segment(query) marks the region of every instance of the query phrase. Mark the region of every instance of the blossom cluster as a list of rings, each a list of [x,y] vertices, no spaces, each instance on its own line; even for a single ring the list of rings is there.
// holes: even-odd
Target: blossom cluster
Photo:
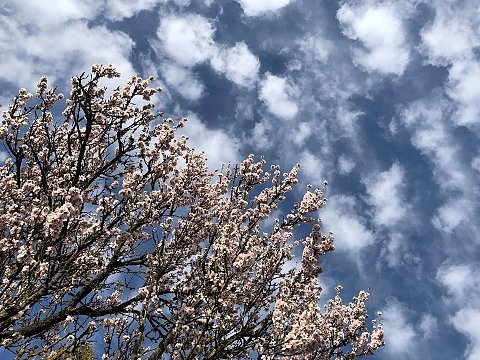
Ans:
[[[322,309],[319,305],[321,290],[318,281],[321,257],[334,249],[332,233],[322,235],[320,222],[314,223],[317,212],[326,204],[325,187],[309,190],[286,216],[269,222],[298,182],[299,165],[282,174],[278,166],[265,171],[265,161],[250,155],[236,167],[225,164],[221,171],[209,172],[203,156],[189,146],[188,137],[176,135],[188,120],[183,119],[177,123],[156,112],[150,99],[162,89],[150,86],[155,79],[135,76],[107,96],[108,90],[98,84],[121,75],[113,66],[94,65],[91,73],[71,78],[72,89],[67,100],[48,85],[48,79],[43,76],[37,84],[36,97],[22,89],[5,112],[0,127],[0,140],[10,156],[0,168],[0,344],[21,358],[51,357],[64,352],[73,354],[87,343],[103,337],[102,359],[282,358],[303,359],[353,358],[371,354],[383,345],[381,322],[368,331],[365,303],[368,293],[362,292],[350,304],[343,304],[339,294]],[[294,240],[294,229],[311,226],[310,235]],[[63,101],[67,104],[60,119],[54,119],[55,108]],[[284,270],[297,256],[301,259],[297,268]]]

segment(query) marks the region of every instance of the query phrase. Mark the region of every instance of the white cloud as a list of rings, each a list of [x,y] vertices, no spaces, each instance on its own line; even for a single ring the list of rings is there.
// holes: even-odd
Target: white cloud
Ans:
[[[293,132],[292,137],[292,141],[295,145],[300,146],[302,146],[307,138],[312,134],[312,124],[308,122],[301,122],[298,126],[298,128]]]
[[[480,89],[478,85],[478,80],[480,77],[480,63],[472,60],[458,60],[460,61],[455,61],[449,70],[449,76],[447,86],[447,94],[454,100],[458,102],[459,107],[455,119],[455,123],[458,125],[463,125],[467,126],[476,124],[476,125],[480,124]]]
[[[170,0],[173,1],[177,6],[182,7],[187,7],[191,4],[191,0]],[[209,6],[208,1],[205,0],[204,3],[205,5]],[[167,1],[169,0],[166,0]]]
[[[466,176],[461,170],[461,166],[454,162],[458,155],[458,147],[451,135],[444,126],[440,122],[437,124],[429,123],[426,127],[421,126],[415,129],[412,139],[412,143],[428,156],[429,156],[436,166],[436,170],[440,172],[436,175],[438,183],[445,188],[460,188],[466,183]],[[441,118],[437,120],[441,121]]]
[[[129,18],[135,15],[139,12],[143,10],[149,10],[156,6],[159,3],[163,0],[138,0],[134,1],[126,0],[107,0],[106,5],[106,17],[112,20],[117,21],[121,20],[125,18]]]
[[[80,1],[70,0],[52,0],[48,1],[38,0],[33,0],[26,2],[2,2],[2,14],[12,19],[19,24],[27,25],[36,32],[41,32],[47,29],[55,29],[58,25],[66,23],[73,20],[89,19],[97,15],[102,9],[103,5],[101,1],[91,0]]]
[[[239,163],[240,159],[240,142],[233,136],[219,129],[209,129],[199,118],[196,114],[191,113],[187,115],[188,121],[182,132],[189,136],[190,140],[189,141],[190,146],[199,151],[204,151],[210,171],[221,167],[222,163],[226,163],[230,162],[233,164]]]
[[[319,61],[323,63],[327,61],[334,46],[332,42],[323,38],[319,35],[315,34],[315,35],[308,34],[298,42],[300,51],[304,52],[308,61]]]
[[[448,295],[445,299],[447,302],[459,309],[454,315],[448,318],[456,330],[468,337],[470,343],[465,352],[466,359],[471,360],[477,360],[480,356],[480,269],[477,265],[463,264],[447,264],[442,265],[437,272],[437,279],[441,284],[447,288]]]
[[[424,338],[429,338],[433,337],[433,336],[437,330],[438,329],[437,318],[430,314],[426,313],[424,313],[419,324],[419,328],[423,334],[422,334]]]
[[[301,166],[302,179],[303,177],[305,181],[315,185],[313,186],[318,186],[322,185],[325,179],[325,172],[320,159],[309,151],[304,149],[298,156],[298,161]]]
[[[273,142],[270,137],[269,132],[271,131],[271,127],[269,123],[264,120],[256,123],[249,138],[250,142],[255,148],[260,149],[264,149],[264,150],[272,148]]]
[[[171,85],[172,89],[178,92],[182,96],[188,99],[193,101],[197,100],[202,96],[204,89],[203,83],[196,78],[189,69],[175,64],[167,63],[162,66],[162,74],[167,84]]]
[[[211,62],[213,68],[220,73],[225,73],[226,78],[238,85],[243,87],[252,88],[257,80],[260,66],[260,62],[256,56],[249,50],[247,45],[243,42],[239,42],[233,47],[225,49],[221,49],[212,57]]]
[[[168,55],[177,62],[185,66],[192,66],[207,60],[211,57],[215,49],[213,37],[215,29],[212,23],[204,17],[194,14],[189,14],[182,16],[173,15],[163,18],[157,31],[157,35],[163,44],[163,48]]]
[[[469,199],[465,197],[460,198],[453,198],[449,199],[438,208],[437,212],[432,221],[434,226],[438,229],[445,232],[450,233],[456,228],[463,223],[469,220],[469,218],[473,213],[474,207]]]
[[[355,165],[355,161],[342,154],[338,159],[338,165],[339,173],[343,175],[347,175],[354,169]]]
[[[255,16],[262,15],[267,13],[276,11],[280,9],[289,4],[292,0],[236,0],[241,6],[247,16]]]
[[[57,23],[56,27],[47,26],[31,31],[21,25],[25,19],[21,7],[14,15],[6,16],[0,16],[0,22],[3,26],[0,32],[0,61],[2,65],[0,69],[0,79],[8,81],[19,87],[28,87],[34,85],[41,75],[47,75],[53,83],[58,78],[68,79],[74,74],[89,70],[91,65],[95,63],[112,63],[126,76],[131,76],[134,72],[129,57],[134,43],[127,34],[117,31],[112,31],[103,26],[97,26],[91,27],[83,20],[72,19],[65,23]],[[37,17],[41,18],[44,13],[40,12]]]
[[[329,198],[327,206],[321,210],[320,215],[322,222],[328,231],[334,232],[335,238],[335,246],[338,251],[350,251],[354,256],[358,256],[358,251],[374,243],[374,234],[367,229],[365,223],[367,222],[356,212],[356,203],[358,200],[352,196],[346,196],[336,195]]]
[[[402,17],[400,11],[392,5],[384,4],[375,5],[375,4],[366,3],[359,6],[352,6],[348,4],[343,4],[337,13],[337,17],[342,27],[344,35],[351,39],[360,41],[363,45],[363,48],[355,48],[353,52],[354,60],[357,64],[369,71],[375,71],[384,74],[390,74],[401,75],[404,71],[410,60],[410,52],[406,42],[405,33]]]
[[[357,134],[355,130],[357,121],[360,116],[364,115],[364,112],[356,110],[352,111],[349,107],[341,105],[337,108],[336,119],[341,127],[342,132],[352,138],[356,138]]]
[[[405,198],[403,193],[405,184],[403,168],[399,164],[394,163],[389,170],[369,176],[363,180],[365,184],[369,202],[374,208],[374,220],[377,225],[389,227],[393,226],[407,214],[408,205],[406,203]]]
[[[471,186],[466,170],[462,164],[459,152],[460,152],[459,144],[451,134],[451,130],[448,126],[447,120],[451,113],[451,110],[448,99],[441,96],[437,95],[411,103],[408,107],[403,109],[401,119],[405,126],[412,131],[411,142],[415,146],[433,162],[434,166],[434,174],[437,182],[445,191],[458,190],[462,191]]]
[[[413,325],[409,323],[406,314],[406,308],[396,300],[390,300],[384,309],[383,314],[383,318],[385,333],[385,341],[387,345],[384,350],[393,355],[398,356],[413,353],[416,347],[418,334],[417,334]]]
[[[252,88],[256,83],[260,66],[260,60],[249,49],[245,42],[238,42],[232,47],[222,47],[214,41],[215,26],[209,19],[195,14],[187,14],[185,15],[173,15],[161,20],[157,33],[160,43],[153,41],[152,46],[159,55],[165,53],[178,64],[186,68],[191,68],[197,64],[209,61],[213,69],[222,74],[229,80],[241,87]]]
[[[253,120],[254,116],[254,102],[252,102],[250,97],[248,95],[243,97],[241,96],[237,97],[235,107],[235,118],[237,121],[248,120]]]
[[[471,163],[471,167],[477,171],[480,172],[480,156],[478,155],[472,159]]]
[[[465,354],[467,360],[475,360],[480,359],[480,310],[466,307],[460,310],[452,317],[450,318],[451,322],[457,331],[467,336],[470,341],[470,345],[467,348]]]
[[[444,264],[437,270],[437,280],[447,289],[449,297],[449,301],[458,306],[462,306],[465,304],[470,303],[470,305],[475,305],[480,306],[480,268],[467,264]]]
[[[141,11],[147,11],[152,9],[159,4],[164,4],[170,1],[176,5],[180,7],[185,7],[190,6],[191,0],[138,0],[134,1],[128,0],[107,0],[105,6],[105,16],[111,20],[115,21],[119,21],[128,18],[132,17]],[[208,2],[204,1],[205,5],[209,6]]]
[[[407,128],[412,131],[412,143],[433,162],[433,172],[435,179],[445,197],[443,202],[432,219],[432,223],[440,230],[449,233],[463,224],[473,223],[472,218],[475,208],[472,197],[472,190],[478,187],[470,164],[465,162],[462,157],[462,143],[457,140],[452,133],[453,129],[449,119],[452,115],[452,110],[448,98],[437,95],[413,103],[404,110],[401,118]]]
[[[477,126],[480,122],[480,91],[475,80],[480,76],[480,65],[474,51],[480,44],[478,34],[480,30],[480,25],[476,16],[478,9],[467,4],[464,8],[456,8],[453,2],[449,5],[433,3],[436,15],[431,25],[424,27],[421,32],[422,42],[420,48],[427,58],[427,62],[434,65],[449,66],[449,75],[446,90],[448,95],[457,102],[458,108],[453,120],[456,125]]]
[[[470,56],[473,49],[480,44],[478,36],[473,28],[469,18],[472,14],[459,14],[458,11],[453,12],[447,8],[440,6],[436,10],[436,15],[434,21],[429,25],[423,28],[421,32],[421,36],[422,40],[421,49],[426,56],[431,64],[438,65],[448,65],[452,60],[459,59],[463,59]]]
[[[260,84],[259,98],[265,103],[269,111],[274,115],[282,119],[289,120],[294,118],[298,111],[298,106],[292,99],[296,92],[296,90],[292,85],[287,82],[287,79],[273,75],[267,72],[265,77]]]
[[[383,251],[386,258],[387,262],[390,267],[396,267],[400,265],[403,256],[405,256],[406,250],[405,252],[406,238],[399,233],[394,233],[389,236],[389,238],[384,241],[384,247]]]

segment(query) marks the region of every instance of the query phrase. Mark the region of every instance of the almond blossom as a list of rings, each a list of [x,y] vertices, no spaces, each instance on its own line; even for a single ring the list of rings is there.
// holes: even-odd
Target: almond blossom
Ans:
[[[342,302],[339,292],[323,309],[320,305],[320,257],[334,249],[332,233],[322,234],[316,214],[327,202],[324,196],[326,187],[308,191],[287,216],[268,222],[298,182],[299,165],[282,175],[278,166],[265,170],[265,162],[250,155],[238,166],[224,165],[221,171],[209,172],[204,157],[189,146],[187,137],[177,136],[177,129],[188,125],[185,118],[176,123],[155,111],[150,99],[162,89],[150,86],[153,80],[133,76],[123,87],[115,88],[107,98],[107,88],[98,85],[121,75],[111,66],[93,65],[91,73],[73,77],[71,90],[67,99],[50,87],[46,76],[40,79],[34,96],[22,88],[4,113],[0,125],[0,140],[10,156],[0,168],[0,345],[21,359],[49,357],[59,353],[73,354],[88,343],[103,349],[101,359],[281,359],[349,359],[372,354],[383,344],[381,320],[368,330],[365,302],[369,294],[363,291],[347,305]],[[293,230],[311,226],[306,238],[294,239]],[[287,271],[287,264],[300,255],[299,266]],[[67,103],[61,118],[55,118],[61,102]]]

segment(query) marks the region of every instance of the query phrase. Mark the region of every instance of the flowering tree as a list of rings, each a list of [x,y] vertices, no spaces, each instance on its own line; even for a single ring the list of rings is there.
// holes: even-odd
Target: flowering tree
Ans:
[[[37,85],[36,98],[22,88],[4,113],[0,128],[0,139],[10,156],[0,168],[0,345],[19,359],[40,357],[55,359],[82,351],[90,343],[108,359],[239,359],[243,358],[348,359],[371,354],[383,344],[381,324],[374,324],[371,332],[367,331],[365,301],[368,295],[364,290],[348,304],[343,304],[339,294],[322,309],[319,305],[319,257],[333,249],[333,236],[321,234],[319,222],[312,225],[310,234],[305,239],[293,240],[292,229],[315,221],[311,216],[327,203],[323,196],[325,188],[307,191],[302,199],[285,218],[266,223],[297,182],[298,165],[282,176],[277,166],[270,172],[264,171],[264,161],[256,161],[252,154],[237,167],[224,166],[221,171],[209,173],[202,155],[188,146],[187,137],[175,135],[185,121],[162,120],[162,113],[154,113],[150,98],[161,89],[149,87],[152,80],[135,77],[106,96],[107,89],[99,84],[120,75],[112,66],[93,65],[91,73],[72,78],[72,89],[60,120],[54,119],[55,105],[63,99],[42,77]],[[291,266],[296,249],[303,252],[298,267]]]

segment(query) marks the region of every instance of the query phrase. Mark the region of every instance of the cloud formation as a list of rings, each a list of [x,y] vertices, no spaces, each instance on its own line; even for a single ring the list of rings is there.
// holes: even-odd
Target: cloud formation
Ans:
[[[264,0],[260,1],[254,0],[236,0],[241,6],[246,16],[257,16],[262,15],[276,11],[284,7],[289,4],[293,0]]]
[[[139,12],[143,10],[149,10],[162,1],[160,0],[138,0],[134,1],[124,0],[107,0],[105,5],[106,9],[106,15],[110,20],[117,21],[123,20],[125,18],[129,18],[133,16]]]
[[[454,315],[451,319],[451,321],[456,330],[461,333],[468,337],[470,344],[467,348],[465,352],[465,358],[468,360],[475,360],[480,358],[480,310],[471,308],[463,308]]]
[[[357,204],[358,200],[352,196],[338,195],[334,195],[329,198],[328,206],[321,210],[320,215],[326,231],[333,231],[335,238],[335,246],[338,251],[348,251],[353,257],[357,257],[359,251],[373,244],[375,240],[374,234],[366,228],[365,219],[357,212],[358,206]]]
[[[480,91],[474,80],[480,76],[480,65],[475,50],[480,44],[478,34],[480,30],[480,24],[475,14],[478,10],[473,2],[466,1],[465,8],[458,7],[455,3],[448,3],[440,2],[431,4],[435,11],[435,17],[433,22],[422,29],[421,34],[421,48],[429,63],[438,66],[449,66],[449,77],[445,87],[448,95],[454,100],[458,106],[454,122],[459,125],[478,127],[480,116],[480,109],[478,105],[480,101]]]
[[[449,316],[449,320],[456,330],[466,336],[469,340],[469,345],[465,351],[465,358],[469,360],[477,359],[480,355],[480,267],[467,264],[454,264],[444,263],[438,270],[437,275],[437,279],[447,290],[448,296],[444,296],[444,300],[456,309],[455,313]]]
[[[161,23],[157,31],[158,41],[153,39],[152,44],[159,57],[163,52],[169,57],[172,63],[166,66],[170,71],[166,80],[174,87],[184,87],[188,81],[193,80],[194,84],[193,89],[185,93],[185,97],[192,100],[196,100],[202,96],[203,85],[195,78],[193,67],[202,63],[209,63],[217,73],[222,74],[229,80],[238,86],[250,89],[257,83],[260,61],[249,49],[245,42],[238,42],[232,47],[224,46],[215,42],[214,37],[216,29],[213,22],[205,17],[195,14],[177,14],[161,19]],[[176,69],[175,73],[171,72]]]
[[[353,52],[353,58],[354,62],[367,71],[387,75],[391,74],[396,75],[401,75],[404,71],[410,60],[410,52],[406,40],[404,27],[402,18],[399,14],[399,9],[389,3],[377,4],[369,2],[366,2],[355,5],[343,4],[337,12],[337,17],[342,27],[344,35],[353,40],[358,40],[362,45],[362,47],[354,47]]]
[[[355,165],[355,161],[349,158],[342,154],[338,159],[338,163],[339,173],[343,175],[347,175],[354,169]]]
[[[157,31],[158,38],[161,40],[165,53],[179,64],[186,66],[193,66],[206,60],[211,57],[215,47],[213,36],[215,29],[212,23],[206,18],[196,14],[188,14],[183,16],[173,15],[169,16],[161,20],[161,23]]]
[[[296,92],[295,87],[288,82],[286,78],[276,76],[267,72],[263,80],[261,81],[259,95],[259,99],[263,101],[267,107],[268,111],[280,119],[289,120],[296,116],[299,110],[297,105],[293,99],[292,99]]]
[[[392,355],[398,358],[398,356],[411,356],[416,350],[418,335],[413,324],[408,321],[406,308],[396,299],[390,299],[387,303],[386,307],[383,310],[383,321],[385,329],[389,329],[385,333],[385,340],[389,345],[385,350]]]
[[[90,70],[91,65],[95,63],[114,63],[123,75],[130,76],[134,73],[132,65],[129,60],[134,43],[128,35],[120,31],[113,31],[104,26],[92,26],[88,24],[88,18],[96,15],[100,8],[94,1],[88,1],[81,3],[70,1],[54,1],[46,3],[39,1],[8,3],[0,16],[1,29],[0,34],[0,48],[9,50],[0,53],[0,80],[8,82],[18,87],[33,86],[41,75],[48,75],[52,81],[59,78],[67,78],[72,74]]]
[[[404,170],[398,163],[394,163],[389,170],[366,177],[364,181],[369,202],[374,207],[374,220],[376,224],[380,226],[391,227],[406,216],[408,207],[405,197],[403,193],[405,185]]]
[[[240,161],[240,143],[235,137],[220,129],[210,129],[200,119],[197,114],[189,113],[187,117],[188,119],[188,125],[184,129],[184,133],[189,136],[190,140],[189,144],[198,151],[203,151],[207,159],[207,163],[210,169],[220,169],[223,163],[224,164],[230,163],[235,164]]]
[[[220,48],[218,50],[213,56],[211,60],[212,67],[219,73],[224,73],[227,79],[228,79],[237,85],[251,89],[257,80],[260,62],[256,56],[252,54],[247,45],[243,42],[239,42],[234,46],[226,49]]]
[[[177,92],[186,99],[194,101],[199,99],[203,94],[205,87],[203,84],[195,75],[190,69],[174,63],[170,63],[166,62],[168,63],[163,64],[161,73],[167,83],[167,84],[171,86],[172,90]]]

